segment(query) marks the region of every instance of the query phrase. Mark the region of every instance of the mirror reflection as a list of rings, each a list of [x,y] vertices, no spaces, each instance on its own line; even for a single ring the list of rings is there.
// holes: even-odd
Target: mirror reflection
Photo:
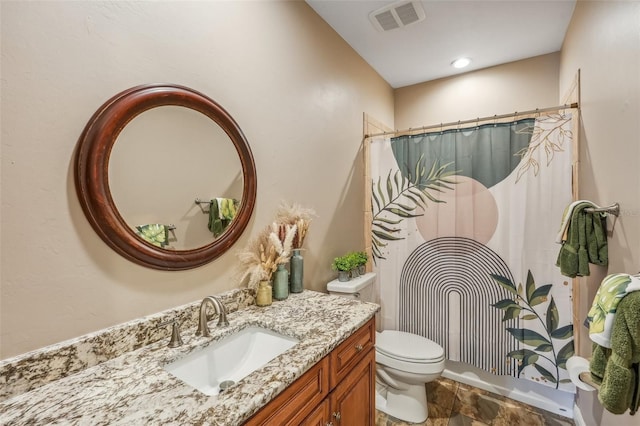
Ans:
[[[246,229],[255,205],[257,186],[256,168],[249,144],[237,123],[224,108],[202,93],[184,86],[169,84],[148,84],[133,87],[116,94],[104,103],[91,117],[80,136],[75,153],[74,175],[78,199],[87,219],[99,237],[120,255],[137,264],[155,269],[177,271],[195,268],[210,262],[228,251]],[[209,215],[208,210],[195,203],[196,199],[234,200],[240,198],[234,217],[228,219],[229,209],[220,208],[217,215]],[[150,238],[160,227],[165,229],[176,226],[170,233],[160,233],[163,239]],[[213,225],[218,225],[217,238],[211,237]],[[227,228],[209,218],[219,221],[226,220]],[[232,146],[236,155],[228,154]]]
[[[109,161],[109,185],[115,206],[128,226],[143,239],[159,247],[170,250],[186,250],[204,246],[222,236],[234,217],[243,194],[243,171],[239,156],[227,133],[207,116],[193,109],[178,106],[166,105],[147,110],[133,118],[122,130],[114,143]]]

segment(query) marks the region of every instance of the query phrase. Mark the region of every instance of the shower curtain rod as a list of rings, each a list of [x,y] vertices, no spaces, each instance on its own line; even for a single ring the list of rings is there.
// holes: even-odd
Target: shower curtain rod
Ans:
[[[571,103],[558,106],[519,112],[517,111],[513,113],[483,117],[461,121],[445,123],[408,129],[383,132],[365,135],[365,138],[368,138],[378,136],[395,135],[405,133],[435,129],[441,129],[445,127],[458,126],[465,124],[478,123],[481,121],[496,120],[523,115],[527,115],[558,110],[578,108],[578,103]]]

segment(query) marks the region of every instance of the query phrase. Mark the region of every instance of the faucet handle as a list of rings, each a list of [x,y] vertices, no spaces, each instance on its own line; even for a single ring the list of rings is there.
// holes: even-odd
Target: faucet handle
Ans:
[[[167,347],[174,348],[182,345],[183,343],[180,333],[179,326],[177,319],[172,319],[158,324],[158,328],[167,326],[168,325],[172,325],[172,332],[170,341]]]

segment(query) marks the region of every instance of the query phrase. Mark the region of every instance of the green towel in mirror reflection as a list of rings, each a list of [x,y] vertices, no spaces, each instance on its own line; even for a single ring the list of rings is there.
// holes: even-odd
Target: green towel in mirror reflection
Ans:
[[[214,237],[220,236],[229,225],[235,216],[237,211],[238,204],[238,200],[230,198],[215,198],[210,201],[209,218],[208,228],[213,233]]]
[[[146,241],[156,246],[163,248],[168,244],[168,227],[162,224],[146,224],[148,225],[136,226],[136,233],[142,238]]]

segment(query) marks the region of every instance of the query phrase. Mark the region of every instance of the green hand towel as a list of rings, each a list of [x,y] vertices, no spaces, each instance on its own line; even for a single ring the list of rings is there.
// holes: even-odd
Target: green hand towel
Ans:
[[[590,263],[601,265],[607,265],[608,261],[608,257],[606,233],[606,221],[603,221],[600,213],[594,213],[585,215],[587,222],[586,221],[587,242],[589,258]]]
[[[597,254],[592,263],[601,265],[605,266],[608,265],[608,247],[606,225],[606,217],[605,217],[598,213],[592,214],[594,222],[594,227],[593,225],[595,239],[597,248]]]
[[[136,226],[136,234],[142,238],[146,241],[158,247],[164,248],[168,243],[168,227],[164,225],[160,224],[148,224],[146,225]]]
[[[575,206],[568,226],[567,239],[562,245],[556,263],[560,268],[562,274],[569,277],[574,277],[578,275],[583,275],[585,271],[584,265],[586,253],[583,245],[586,241],[586,235],[583,234],[584,228],[584,215],[582,210],[592,204],[584,202]],[[587,264],[586,272],[589,273]]]
[[[577,230],[579,237],[578,262],[578,270],[577,275],[582,276],[587,276],[590,274],[589,265],[589,255],[587,247],[588,246],[587,231],[587,223],[588,221],[587,216],[584,211],[585,206],[580,206],[577,211]]]
[[[559,266],[562,274],[569,277],[582,276],[586,276],[590,275],[589,264],[608,265],[608,257],[606,233],[601,217],[599,213],[588,213],[584,210],[594,205],[589,202],[578,203],[574,208],[568,228],[567,240],[563,243],[557,258],[556,265]]]
[[[585,221],[586,243],[588,255],[588,259],[594,259],[599,261],[598,252],[598,244],[596,240],[594,227],[595,223],[595,218],[596,214],[586,214],[585,217]]]
[[[215,198],[210,201],[209,220],[208,229],[214,234],[214,238],[220,236],[233,220],[237,212],[237,207],[239,203],[237,200],[229,198]]]
[[[215,238],[221,235],[224,229],[222,221],[220,217],[218,203],[216,199],[212,199],[210,203],[209,210],[209,217],[208,228],[213,234]]]
[[[623,414],[628,408],[633,416],[636,412],[640,403],[640,377],[638,373],[640,358],[640,292],[632,292],[623,297],[618,304],[611,337],[611,350],[594,344],[590,365],[591,375],[595,382],[600,384],[598,397],[604,408],[615,414]]]

